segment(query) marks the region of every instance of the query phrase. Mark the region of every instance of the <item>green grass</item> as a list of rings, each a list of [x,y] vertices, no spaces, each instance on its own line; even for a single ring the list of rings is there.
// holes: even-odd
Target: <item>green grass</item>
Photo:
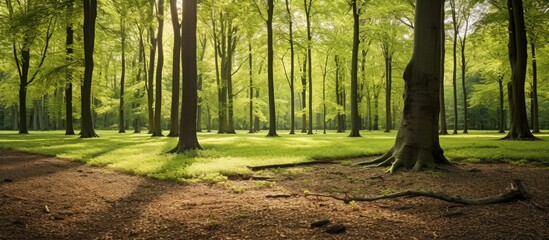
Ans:
[[[224,181],[226,176],[251,173],[245,166],[292,163],[319,160],[345,159],[363,156],[370,156],[382,154],[393,144],[395,133],[363,132],[363,138],[350,138],[345,134],[336,133],[309,135],[300,134],[294,135],[281,134],[282,137],[268,138],[262,133],[252,135],[242,132],[236,135],[221,135],[205,133],[199,134],[199,141],[204,150],[194,151],[179,155],[166,153],[176,145],[177,138],[159,137],[154,138],[147,134],[119,134],[112,131],[99,131],[100,138],[81,139],[76,136],[65,136],[63,131],[33,132],[28,135],[19,135],[11,131],[0,131],[0,147],[74,160],[97,166],[104,166],[130,173],[148,176],[160,179],[174,179],[184,181],[192,181],[198,179],[215,182]],[[441,144],[447,157],[454,161],[490,162],[549,163],[549,134],[537,135],[544,141],[504,141],[498,140],[504,135],[474,131],[467,135],[441,136]]]

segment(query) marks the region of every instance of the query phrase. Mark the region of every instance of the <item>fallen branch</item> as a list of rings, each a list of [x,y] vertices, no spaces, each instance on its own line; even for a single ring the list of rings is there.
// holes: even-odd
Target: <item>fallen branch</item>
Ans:
[[[340,197],[332,195],[316,194],[305,194],[308,196],[327,197],[342,201],[346,203],[349,203],[353,201],[364,201],[369,202],[383,199],[387,199],[410,196],[416,197],[420,196],[433,198],[453,203],[458,203],[466,205],[483,205],[501,203],[510,202],[516,200],[529,199],[532,197],[529,192],[527,186],[520,180],[516,180],[510,184],[511,186],[504,192],[498,195],[483,198],[473,199],[463,198],[442,193],[427,191],[408,190],[406,191],[390,194],[373,197]]]
[[[313,161],[309,162],[302,162],[298,163],[282,164],[265,165],[255,166],[246,166],[252,171],[256,171],[268,169],[281,168],[286,168],[293,167],[310,165],[323,164],[339,164],[339,162],[331,161]]]

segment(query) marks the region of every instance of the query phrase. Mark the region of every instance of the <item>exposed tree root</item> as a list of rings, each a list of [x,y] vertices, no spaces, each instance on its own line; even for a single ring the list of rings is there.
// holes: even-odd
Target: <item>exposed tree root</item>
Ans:
[[[453,203],[458,203],[466,205],[484,205],[509,202],[516,200],[531,199],[532,197],[528,190],[527,186],[520,180],[516,180],[510,183],[510,187],[504,192],[500,194],[488,197],[475,199],[463,198],[446,194],[429,191],[423,191],[411,190],[390,194],[373,197],[340,197],[332,195],[316,194],[306,194],[306,196],[310,196],[327,197],[342,201],[346,203],[349,203],[353,201],[365,201],[369,202],[384,199],[388,199],[409,196],[419,197],[420,196],[433,198]]]
[[[286,168],[300,166],[312,165],[321,164],[338,164],[341,162],[337,161],[313,161],[309,162],[302,162],[298,163],[282,164],[265,165],[257,166],[246,166],[252,171],[256,171],[268,169],[281,168]]]

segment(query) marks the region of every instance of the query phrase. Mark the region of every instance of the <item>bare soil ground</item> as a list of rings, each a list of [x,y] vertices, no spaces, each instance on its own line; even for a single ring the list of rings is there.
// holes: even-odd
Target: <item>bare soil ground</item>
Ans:
[[[104,168],[90,167],[79,163],[31,154],[0,149],[0,239],[438,239],[549,239],[549,169],[501,164],[458,164],[441,172],[401,172],[391,175],[385,174],[383,169],[369,169],[331,164],[326,164],[257,173],[273,177],[267,181],[236,179],[220,184],[184,184],[172,181],[162,181],[124,174]],[[534,199],[486,206],[466,206],[420,197],[345,204],[334,199],[305,196],[304,192],[329,194],[376,195],[409,189],[436,191],[473,198],[495,195],[503,192],[513,179],[522,179],[529,187]],[[311,228],[310,223],[328,218],[332,224],[342,224],[347,227],[345,233],[335,234],[326,233],[326,227]],[[271,198],[283,193],[290,197]]]

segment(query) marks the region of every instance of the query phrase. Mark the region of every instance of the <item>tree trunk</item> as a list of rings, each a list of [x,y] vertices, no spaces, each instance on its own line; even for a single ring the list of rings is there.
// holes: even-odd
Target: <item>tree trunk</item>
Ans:
[[[523,11],[522,0],[508,0],[507,3],[509,15],[509,59],[512,71],[511,76],[511,88],[510,96],[512,100],[509,104],[511,106],[511,125],[509,133],[504,139],[519,140],[533,140],[537,139],[530,131],[527,118],[525,100],[525,84],[527,60],[527,46],[525,26]]]
[[[361,164],[377,164],[381,166],[390,166],[389,172],[393,173],[400,168],[414,169],[418,171],[425,167],[433,168],[437,163],[448,163],[439,144],[438,125],[439,116],[440,62],[441,55],[440,40],[441,23],[440,18],[442,1],[417,0],[415,12],[414,45],[412,58],[405,70],[404,75],[405,86],[404,103],[402,118],[395,142],[392,148],[383,157]]]
[[[69,66],[66,71],[65,99],[65,112],[66,128],[65,135],[75,135],[73,124],[73,120],[72,97],[72,93],[73,89],[72,82],[73,77],[72,68]],[[74,42],[74,32],[71,23],[66,28],[66,52],[67,56],[66,59],[69,65],[73,60],[73,53],[74,51],[72,46]]]
[[[81,133],[80,138],[87,138],[98,137],[94,130],[93,123],[91,105],[91,98],[92,79],[94,64],[93,55],[94,51],[95,31],[95,24],[97,13],[97,0],[84,0],[84,47],[85,63],[84,80],[81,89]]]
[[[254,109],[253,102],[254,89],[253,84],[253,63],[252,48],[251,35],[248,39],[248,53],[249,73],[249,124],[250,122],[249,129],[249,133],[254,133],[253,124],[253,119],[254,115],[253,113]]]
[[[162,86],[163,64],[164,60],[163,47],[163,43],[164,5],[164,0],[158,0],[158,7],[157,17],[158,21],[157,42],[157,48],[158,52],[157,56],[156,77],[155,86],[156,84],[155,93],[154,121],[152,136],[163,136],[162,129],[161,117],[162,101]]]
[[[460,43],[461,47],[461,78],[462,82],[463,98],[464,118],[463,116],[464,128],[463,133],[466,134],[468,133],[468,112],[467,95],[467,91],[465,79],[466,77],[466,65],[467,63],[465,57],[465,51],[467,35],[468,24],[468,20],[466,20],[465,23],[466,24],[465,28],[464,37],[462,38]]]
[[[202,96],[199,96],[197,101],[197,132],[202,132],[202,106],[203,100]],[[199,58],[199,62],[203,62],[207,44],[207,40],[205,35],[201,35],[200,39],[201,49],[200,47],[201,51]],[[198,76],[198,83],[197,90],[200,94],[201,93],[203,89],[203,76],[201,72]]]
[[[215,60],[216,80],[218,96],[218,134],[222,134],[226,132],[226,121],[225,108],[223,102],[224,96],[226,96],[223,91],[224,87],[220,79],[219,55],[219,49],[220,47],[218,42],[216,22],[215,21],[216,17],[212,10],[211,16],[212,20],[214,49]]]
[[[226,68],[227,90],[228,103],[227,105],[228,117],[227,134],[236,134],[234,123],[234,96],[233,91],[232,70],[233,56],[236,49],[236,44],[237,40],[235,35],[237,34],[237,28],[232,26],[232,20],[230,21],[227,38]]]
[[[499,112],[499,120],[498,124],[499,128],[499,133],[505,133],[505,120],[504,101],[504,96],[503,83],[503,79],[504,75],[502,74],[498,77],[499,95],[499,103],[498,108]]]
[[[149,57],[149,69],[147,81],[147,87],[148,109],[148,116],[149,122],[148,129],[148,133],[151,134],[153,133],[153,129],[155,124],[154,121],[154,81],[155,73],[154,69],[155,65],[156,51],[157,39],[156,41],[153,25],[152,27],[152,23],[148,30],[150,44]],[[154,17],[154,10],[155,0],[149,0],[149,13],[153,19]]]
[[[177,5],[177,0],[170,0],[170,10],[173,32],[174,43],[173,47],[172,60],[172,94],[170,112],[170,131],[167,137],[177,137],[179,134],[179,100],[180,86],[181,64],[181,25],[179,21]]]
[[[302,108],[302,128],[301,132],[306,134],[307,130],[307,114],[306,109],[307,105],[306,100],[307,78],[307,59],[305,56],[303,63],[302,70],[302,74],[301,78],[302,84],[301,101]]]
[[[457,94],[457,41],[459,29],[458,28],[457,18],[456,17],[455,0],[450,0],[452,18],[454,35],[453,36],[453,77],[452,81],[453,85],[454,115],[454,127],[453,134],[458,134],[458,117]]]
[[[295,134],[295,92],[294,88],[295,74],[295,54],[293,38],[293,23],[292,16],[288,0],[285,0],[286,8],[288,16],[289,38],[291,63],[290,70],[290,87],[291,109],[291,120],[290,133],[288,134]]]
[[[445,28],[444,24],[445,16],[445,12],[444,1],[441,5],[441,25],[442,31],[440,31],[441,52],[440,71],[440,98],[439,96],[440,102],[440,128],[439,135],[448,135],[446,119],[445,93],[444,93],[445,59],[445,33],[444,35]]]
[[[391,96],[392,74],[392,57],[390,52],[388,48],[386,51],[385,57],[386,75],[385,73],[386,79],[386,86],[385,91],[386,89],[385,97],[386,95],[385,104],[385,114],[386,112],[385,120],[386,122],[385,127],[385,131],[383,132],[390,132],[391,127],[392,123],[391,118]]]
[[[338,134],[343,132],[343,127],[342,116],[341,112],[339,108],[341,105],[341,97],[340,90],[341,92],[340,81],[340,62],[339,57],[337,54],[335,57],[335,92],[337,108],[337,113],[336,117],[337,125],[337,130]]]
[[[307,68],[308,74],[309,92],[308,101],[309,99],[308,106],[308,113],[309,117],[308,128],[307,134],[313,134],[312,127],[313,129],[312,108],[313,91],[312,84],[312,57],[311,46],[312,42],[311,29],[311,14],[312,0],[304,0],[304,4],[306,16],[307,36],[307,56],[308,70]]]
[[[358,111],[358,54],[360,42],[359,40],[360,28],[360,10],[357,5],[357,0],[352,0],[353,20],[353,40],[352,57],[351,64],[352,62],[351,73],[351,131],[349,137],[360,137],[360,121]]]
[[[540,133],[539,124],[539,106],[538,102],[537,83],[537,69],[536,54],[536,50],[534,42],[531,40],[530,46],[531,46],[532,68],[532,74],[533,72],[532,81],[532,106],[533,104],[532,111],[532,123],[533,133]]]
[[[198,94],[197,93],[197,56],[196,52],[197,44],[196,40],[197,14],[197,0],[183,0],[183,9],[182,34],[185,38],[182,47],[183,88],[181,111],[180,131],[177,148],[173,151],[179,153],[189,150],[201,149],[197,138],[196,125],[197,103]]]
[[[267,42],[268,48],[268,86],[269,118],[269,131],[267,136],[279,136],[276,132],[276,118],[275,103],[274,84],[273,59],[274,55],[273,44],[273,28],[272,26],[273,20],[274,0],[268,0],[268,10],[267,8],[268,16],[266,21],[267,25],[267,34],[268,38]]]
[[[126,68],[125,47],[126,35],[125,16],[121,16],[121,51],[122,58],[121,61],[121,70],[120,87],[120,91],[119,114],[119,132],[117,133],[125,133],[124,105],[125,105],[124,100],[124,90],[125,84]]]

